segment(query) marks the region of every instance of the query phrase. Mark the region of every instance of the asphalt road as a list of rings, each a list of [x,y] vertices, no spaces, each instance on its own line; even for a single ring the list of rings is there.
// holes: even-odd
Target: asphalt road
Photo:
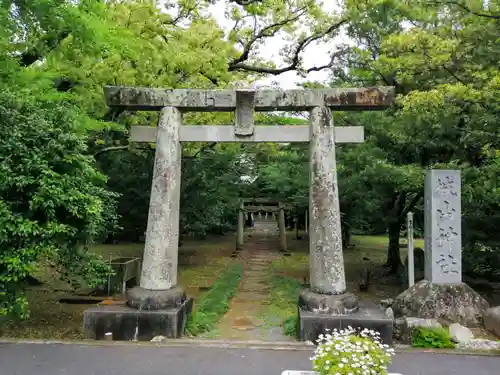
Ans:
[[[309,351],[290,351],[193,347],[113,346],[96,346],[72,344],[27,344],[5,343],[0,345],[0,375],[7,375],[222,375],[280,375],[283,370],[310,370]],[[393,363],[388,370],[406,375],[500,375],[500,357],[484,357],[423,353],[398,353],[393,359]]]

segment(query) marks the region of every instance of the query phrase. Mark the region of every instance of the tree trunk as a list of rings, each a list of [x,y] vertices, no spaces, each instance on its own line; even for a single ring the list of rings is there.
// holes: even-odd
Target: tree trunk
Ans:
[[[396,220],[389,225],[389,244],[388,249],[387,264],[390,268],[390,274],[397,274],[399,271],[402,264],[400,254],[399,241],[402,224],[400,221]]]
[[[345,228],[342,232],[342,245],[344,249],[348,249],[351,244],[351,239],[352,237],[349,228]]]
[[[296,234],[296,239],[298,240],[300,239],[299,230],[299,217],[297,216],[295,216],[294,221],[295,228]]]

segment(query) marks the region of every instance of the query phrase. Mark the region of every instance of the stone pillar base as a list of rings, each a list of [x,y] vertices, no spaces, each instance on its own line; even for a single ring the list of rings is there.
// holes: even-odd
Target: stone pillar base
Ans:
[[[188,317],[192,310],[193,300],[187,297],[180,306],[159,310],[140,310],[126,306],[120,305],[97,306],[89,309],[84,312],[84,339],[103,340],[106,333],[111,332],[113,340],[120,341],[149,341],[156,336],[163,336],[169,338],[178,338],[183,336]]]
[[[139,287],[135,287],[128,290],[126,294],[127,304],[129,307],[140,310],[159,310],[178,307],[183,305],[187,298],[183,289],[179,287],[175,287],[165,290],[150,290]]]
[[[313,292],[310,290],[305,290],[299,294],[299,307],[305,310],[321,314],[342,315],[353,313],[359,310],[358,297],[351,293],[345,293],[334,295],[321,294]]]
[[[323,295],[307,290],[300,294],[298,306],[299,325],[298,330],[300,341],[310,341],[315,342],[320,334],[324,334],[334,329],[345,329],[350,326],[356,329],[369,329],[374,330],[380,333],[382,342],[389,345],[392,344],[393,318],[385,314],[383,310],[376,306],[361,302],[358,299],[353,293],[347,293],[336,295]]]

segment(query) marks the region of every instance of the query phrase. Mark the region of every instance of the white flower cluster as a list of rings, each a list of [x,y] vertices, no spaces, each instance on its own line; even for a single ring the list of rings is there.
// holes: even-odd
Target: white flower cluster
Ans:
[[[391,356],[394,355],[394,350],[387,345],[381,343],[380,334],[375,331],[365,329],[359,332],[351,327],[339,331],[335,329],[330,333],[320,335],[317,341],[318,345],[312,357],[310,358],[313,363],[313,370],[318,372],[322,375],[387,375],[387,367],[391,360]]]

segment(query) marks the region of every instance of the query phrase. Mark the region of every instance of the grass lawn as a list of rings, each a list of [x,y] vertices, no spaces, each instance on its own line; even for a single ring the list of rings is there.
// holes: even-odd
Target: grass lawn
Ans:
[[[0,323],[0,336],[8,337],[58,339],[82,339],[83,312],[93,304],[71,304],[59,303],[60,298],[66,296],[71,292],[67,283],[61,281],[49,267],[40,267],[36,276],[43,284],[37,287],[32,287],[27,293],[31,309],[31,317],[23,321],[6,320]],[[185,288],[188,295],[198,298],[216,281],[232,260],[229,256],[235,245],[234,235],[225,237],[215,237],[202,241],[187,240],[180,249],[179,262],[179,283]],[[269,281],[272,285],[270,305],[263,306],[263,316],[272,317],[275,326],[278,316],[282,321],[296,312],[297,292],[308,280],[309,271],[308,258],[308,240],[295,240],[294,233],[289,233],[288,243],[293,256],[280,258],[269,265]],[[388,241],[387,237],[357,236],[353,240],[355,247],[345,250],[346,277],[348,282],[348,289],[363,298],[376,300],[397,295],[399,286],[377,279],[367,293],[361,293],[357,290],[358,276],[362,257],[368,257],[375,266],[384,263]],[[111,256],[122,256],[129,257],[142,255],[143,244],[97,245],[93,250],[107,259]],[[415,246],[423,246],[422,241],[417,240]],[[406,249],[401,249],[402,257],[406,256]]]

